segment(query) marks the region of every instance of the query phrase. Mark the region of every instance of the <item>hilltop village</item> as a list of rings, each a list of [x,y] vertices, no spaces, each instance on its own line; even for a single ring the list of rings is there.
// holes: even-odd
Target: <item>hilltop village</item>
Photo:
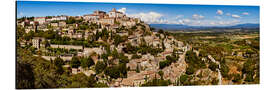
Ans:
[[[120,12],[113,8],[110,12],[100,11],[95,11],[91,14],[80,16],[67,16],[63,15],[59,16],[33,17],[23,17],[17,20],[16,46],[18,50],[17,59],[17,63],[21,63],[17,68],[22,67],[28,63],[35,66],[28,68],[39,68],[46,71],[35,71],[32,78],[59,78],[59,80],[44,81],[37,82],[42,84],[40,87],[46,88],[45,84],[60,82],[49,87],[123,87],[146,86],[163,86],[194,85],[199,82],[202,85],[209,85],[224,84],[220,69],[222,66],[210,55],[208,55],[203,58],[198,58],[200,55],[199,51],[192,49],[192,46],[175,39],[172,35],[162,30],[156,30],[145,23],[138,18],[127,17],[124,13]],[[48,72],[48,76],[40,74],[35,73],[36,72]],[[86,83],[86,86],[82,85],[81,82]],[[48,70],[43,68],[53,69],[53,71]],[[71,79],[65,80],[68,77],[72,77]],[[28,71],[21,71],[22,74]],[[42,64],[35,65],[37,62]],[[83,76],[86,78],[84,82]],[[34,60],[29,60],[34,57]],[[49,76],[53,73],[54,76]],[[25,64],[21,62],[28,62]],[[32,69],[36,70],[40,69]]]

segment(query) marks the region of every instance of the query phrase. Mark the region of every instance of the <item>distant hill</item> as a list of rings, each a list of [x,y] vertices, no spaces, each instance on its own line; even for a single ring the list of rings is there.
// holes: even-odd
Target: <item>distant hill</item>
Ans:
[[[193,26],[178,24],[150,24],[150,26],[155,28],[157,29],[172,30],[197,30],[212,29],[253,29],[260,28],[260,24],[255,24],[248,23],[244,24],[240,24],[232,26]]]
[[[191,27],[187,25],[177,24],[150,24],[150,26],[155,28],[158,29],[171,30],[182,29],[186,29],[191,28]]]
[[[261,26],[258,24],[254,24],[248,23],[246,24],[240,24],[233,26],[230,27],[232,28],[259,28]]]

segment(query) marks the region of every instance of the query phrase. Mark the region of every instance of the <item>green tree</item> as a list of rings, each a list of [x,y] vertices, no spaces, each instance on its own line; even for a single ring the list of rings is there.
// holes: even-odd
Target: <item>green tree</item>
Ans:
[[[17,60],[16,69],[16,88],[19,89],[31,89],[35,87],[35,79],[33,69],[31,65],[31,64],[26,63],[18,61]]]
[[[112,55],[115,59],[119,57],[119,55],[115,47],[113,51],[112,50]]]
[[[141,85],[144,86],[167,86],[171,84],[170,80],[166,80],[158,79],[155,78],[155,79],[149,81]]]
[[[188,68],[186,70],[186,74],[190,75],[194,73],[195,72],[195,68],[192,66],[188,66]]]
[[[75,18],[71,17],[67,19],[66,22],[68,24],[72,24],[76,22]]]
[[[83,58],[81,61],[81,65],[83,68],[87,68],[95,64],[94,63],[94,62],[92,58],[90,57],[86,58]]]
[[[246,76],[245,81],[249,82],[253,82],[254,81],[253,77],[253,73],[250,73],[246,74]]]
[[[108,67],[105,69],[104,74],[111,77],[112,78],[116,79],[119,78],[126,78],[127,76],[127,71],[126,64],[124,63],[120,63],[120,64]]]
[[[162,69],[169,65],[169,62],[166,60],[162,61],[160,61],[159,64],[159,68]]]
[[[199,68],[206,68],[206,66],[205,62],[201,60],[202,59],[198,57],[195,52],[191,51],[187,51],[186,54],[185,60],[188,65],[188,67],[186,71],[186,74],[190,75],[197,71]]]
[[[127,76],[127,70],[126,63],[119,63],[118,65],[118,69],[120,73],[120,77],[122,78],[126,78]]]
[[[235,74],[232,76],[234,76],[232,81],[235,82],[239,82],[242,78],[240,74]]]
[[[120,53],[119,56],[119,63],[128,63],[129,61],[128,57],[126,55],[125,57],[123,53]]]
[[[163,34],[164,32],[161,28],[160,30],[159,28],[158,33]]]
[[[64,61],[59,57],[57,57],[56,59],[55,57],[54,63],[56,70],[56,71],[58,74],[62,74],[64,71],[64,70],[62,66],[64,65]]]
[[[140,73],[140,69],[139,64],[137,64],[136,69],[136,73]]]
[[[72,88],[83,88],[94,87],[96,83],[95,77],[93,76],[89,76],[89,77],[82,73],[79,73],[71,77],[71,84],[67,87]]]
[[[115,65],[116,66],[111,66],[106,68],[104,72],[104,74],[111,77],[112,78],[116,79],[120,77],[120,72],[117,66]]]
[[[222,59],[220,64],[221,68],[220,68],[222,76],[227,77],[228,77],[229,68],[226,64],[225,60],[223,59]]]
[[[72,68],[78,68],[79,67],[81,63],[79,59],[79,57],[75,56],[73,57],[72,58],[70,64]]]
[[[122,41],[122,37],[119,35],[115,35],[114,38],[114,45],[117,46],[118,46],[118,43],[119,45]]]
[[[102,61],[98,61],[95,66],[96,73],[98,74],[102,72],[103,72],[103,71],[106,67],[107,65]]]
[[[180,83],[183,85],[187,85],[189,82],[189,76],[185,74],[183,75],[181,75],[180,78]]]
[[[164,72],[160,70],[158,73],[160,76],[162,80],[163,78]]]
[[[213,70],[211,71],[216,71],[217,67],[218,69],[218,64],[214,63],[215,62],[210,62],[209,67],[208,65],[209,69]]]
[[[132,59],[138,59],[143,57],[141,55],[133,54],[131,58]]]
[[[110,87],[105,83],[103,83],[99,82],[95,84],[94,86],[95,88],[99,88]]]

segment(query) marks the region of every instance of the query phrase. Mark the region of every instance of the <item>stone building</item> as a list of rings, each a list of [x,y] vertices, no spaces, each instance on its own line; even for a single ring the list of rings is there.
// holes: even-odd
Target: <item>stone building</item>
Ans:
[[[113,8],[109,13],[109,17],[118,18],[124,17],[124,14],[121,12],[115,10],[117,9]]]
[[[35,16],[34,21],[36,21],[40,24],[44,24],[46,21],[46,17],[36,17]]]
[[[41,43],[46,40],[44,39],[46,38],[38,37],[34,37],[32,40],[32,46],[38,49],[40,49],[40,48],[45,46]]]

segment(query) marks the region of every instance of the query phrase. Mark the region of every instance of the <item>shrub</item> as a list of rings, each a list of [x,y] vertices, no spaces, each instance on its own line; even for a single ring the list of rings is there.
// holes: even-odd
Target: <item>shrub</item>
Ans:
[[[77,56],[73,56],[75,57],[72,57],[72,59],[70,63],[71,67],[74,68],[78,68],[80,66],[81,62],[80,62],[78,57]]]
[[[240,74],[235,74],[233,75],[234,77],[232,81],[235,82],[239,82],[242,78]]]
[[[81,61],[81,66],[84,68],[90,67],[90,66],[94,65],[94,62],[91,57],[87,57],[89,58],[83,58]]]
[[[188,68],[186,70],[186,74],[190,75],[194,73],[195,72],[195,68],[192,66],[188,66]]]
[[[133,56],[132,54],[132,59],[138,59],[142,57],[141,55],[134,54]]]
[[[102,61],[98,61],[95,66],[96,73],[98,74],[102,72],[103,72],[103,71],[106,67],[107,65]]]
[[[216,71],[217,67],[218,69],[218,64],[214,63],[215,62],[210,62],[209,67],[208,65],[209,69],[213,70],[211,71]]]

